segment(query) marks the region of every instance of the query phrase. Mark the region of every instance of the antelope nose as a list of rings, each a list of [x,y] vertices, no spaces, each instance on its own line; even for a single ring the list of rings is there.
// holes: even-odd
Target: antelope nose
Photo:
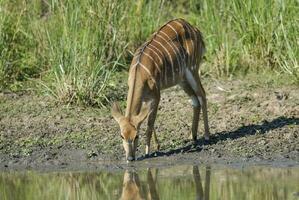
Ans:
[[[129,161],[133,161],[135,159],[131,156],[130,156],[126,159]]]

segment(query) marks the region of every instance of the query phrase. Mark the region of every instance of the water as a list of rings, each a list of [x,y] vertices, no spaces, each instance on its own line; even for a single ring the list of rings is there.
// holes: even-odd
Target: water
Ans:
[[[170,200],[181,199],[239,200],[243,199],[256,200],[299,200],[299,168],[246,167],[242,169],[238,168],[226,168],[214,166],[178,166],[169,168],[136,170],[111,172],[107,171],[89,172],[0,172],[0,200],[28,200],[34,199],[39,200],[49,199],[53,200],[66,199],[101,199],[105,200],[114,199],[153,199]]]

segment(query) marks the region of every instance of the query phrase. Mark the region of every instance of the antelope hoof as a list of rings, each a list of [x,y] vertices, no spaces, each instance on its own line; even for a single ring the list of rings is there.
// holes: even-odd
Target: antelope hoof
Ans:
[[[209,141],[210,139],[209,133],[208,135],[204,135],[204,137],[205,141]]]
[[[193,143],[196,143],[197,141],[197,137],[195,136],[193,137],[192,135],[192,139]]]
[[[196,134],[195,136],[192,134],[190,134],[189,138],[190,142],[191,140],[195,142],[196,142],[197,138]]]

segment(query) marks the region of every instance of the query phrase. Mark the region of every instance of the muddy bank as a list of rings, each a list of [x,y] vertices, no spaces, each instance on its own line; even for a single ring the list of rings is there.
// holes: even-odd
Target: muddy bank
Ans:
[[[201,138],[203,127],[200,120],[199,139],[195,146],[189,139],[191,128],[192,111],[191,102],[179,87],[176,87],[163,91],[156,126],[156,130],[161,147],[160,152],[155,152],[155,145],[152,141],[152,155],[148,158],[143,157],[145,146],[144,127],[142,127],[138,153],[139,161],[132,166],[169,165],[176,163],[186,163],[190,164],[209,163],[284,163],[293,165],[299,163],[299,88],[295,86],[277,86],[246,80],[218,81],[209,79],[204,81],[208,97],[208,105],[210,126],[212,135],[209,143],[204,142]],[[110,115],[109,110],[96,108],[57,104],[47,97],[40,97],[26,93],[9,93],[1,92],[0,97],[0,169],[22,169],[26,168],[51,169],[58,169],[67,168],[71,169],[100,168],[122,168],[128,166],[122,161],[124,152],[121,145],[121,139],[117,125]]]

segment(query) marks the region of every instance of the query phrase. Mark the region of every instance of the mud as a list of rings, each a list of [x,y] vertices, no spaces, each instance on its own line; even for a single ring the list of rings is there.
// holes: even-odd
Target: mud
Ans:
[[[208,79],[203,82],[208,96],[208,105],[211,139],[208,143],[202,139],[203,125],[201,119],[197,144],[193,144],[190,139],[192,112],[191,101],[180,88],[176,87],[163,91],[156,123],[156,130],[161,147],[160,151],[156,153],[154,144],[152,140],[152,154],[148,157],[143,157],[145,148],[144,126],[141,127],[141,134],[138,152],[138,161],[128,165],[123,161],[124,153],[121,144],[121,139],[118,126],[111,116],[108,109],[56,104],[50,97],[39,96],[25,92],[14,93],[8,92],[0,93],[0,170],[23,169],[57,170],[62,169],[118,169],[134,167],[162,167],[179,163],[184,164],[217,163],[238,165],[260,163],[271,163],[275,165],[299,165],[299,86],[281,86],[270,83],[261,83],[251,80],[216,80]],[[124,90],[121,95],[126,95]]]

